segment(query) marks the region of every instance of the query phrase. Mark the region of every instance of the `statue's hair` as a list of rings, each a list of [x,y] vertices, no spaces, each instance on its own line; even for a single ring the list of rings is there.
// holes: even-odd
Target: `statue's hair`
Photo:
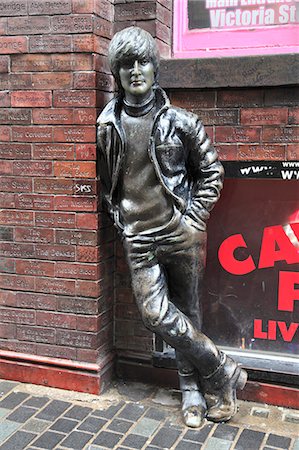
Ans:
[[[138,27],[131,26],[115,34],[111,41],[109,48],[108,57],[111,70],[120,90],[122,90],[119,75],[119,71],[121,64],[129,60],[140,59],[150,59],[154,67],[155,81],[156,84],[158,82],[159,60],[159,55],[155,41],[151,35],[146,31]]]

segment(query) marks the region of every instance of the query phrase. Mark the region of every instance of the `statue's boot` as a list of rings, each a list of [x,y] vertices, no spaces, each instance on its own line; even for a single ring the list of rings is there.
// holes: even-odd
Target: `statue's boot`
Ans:
[[[207,408],[205,399],[199,389],[198,382],[198,377],[195,371],[190,374],[184,374],[179,372],[179,376],[180,388],[182,395],[182,410],[183,418],[185,425],[189,427],[196,428],[200,427],[206,415]]]
[[[202,378],[205,391],[205,396],[208,407],[207,419],[216,422],[225,422],[231,419],[237,412],[236,397],[236,389],[243,389],[247,380],[247,372],[231,358],[222,353],[220,366],[211,374]]]

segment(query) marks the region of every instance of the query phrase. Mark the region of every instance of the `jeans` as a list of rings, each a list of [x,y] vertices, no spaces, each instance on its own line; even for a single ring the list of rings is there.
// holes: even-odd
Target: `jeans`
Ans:
[[[179,373],[184,374],[195,374],[205,377],[216,371],[220,364],[221,357],[217,348],[211,340],[201,332],[201,309],[200,304],[206,253],[206,232],[200,231],[177,210],[173,217],[166,227],[159,229],[155,229],[135,235],[125,235],[124,244],[131,274],[133,292],[143,321],[146,327],[159,335],[170,345],[175,348]]]

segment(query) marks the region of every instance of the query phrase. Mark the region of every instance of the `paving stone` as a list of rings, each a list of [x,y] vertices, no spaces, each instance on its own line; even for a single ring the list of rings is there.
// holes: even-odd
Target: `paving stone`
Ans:
[[[150,437],[157,429],[159,427],[160,423],[159,421],[144,417],[140,419],[133,429],[132,432],[135,434],[141,435],[146,437]]]
[[[15,433],[5,442],[5,443],[0,446],[0,450],[22,450],[26,448],[27,448],[28,444],[36,438],[36,435],[28,432],[23,431],[19,431]]]
[[[41,420],[34,418],[31,419],[23,425],[22,430],[25,430],[30,431],[34,433],[40,433],[44,431],[52,422]]]
[[[116,432],[125,434],[132,426],[135,423],[128,421],[126,421],[121,419],[115,418],[117,419],[112,420],[108,427],[108,429]]]
[[[13,411],[7,418],[9,420],[15,422],[24,423],[30,418],[37,412],[36,409],[23,406],[20,406],[20,407]]]
[[[222,439],[221,439],[214,437],[210,437],[205,445],[205,450],[228,450],[232,447],[232,443],[229,441]],[[247,447],[247,449],[245,450],[252,450],[251,447]]]
[[[161,447],[170,448],[175,442],[178,438],[180,436],[181,432],[172,428],[168,427],[162,427],[158,432],[150,443],[151,445],[155,445]]]
[[[105,424],[106,426],[107,421],[103,419],[95,417],[89,416],[91,417],[87,417],[78,428],[80,430],[96,434]]]
[[[264,438],[265,434],[265,433],[247,429],[243,430],[239,438],[235,447],[236,450],[258,450]]]
[[[37,408],[41,408],[47,404],[50,400],[49,398],[45,397],[32,397],[27,400],[27,401],[23,403],[23,406],[25,406]]]
[[[122,443],[124,446],[129,447],[135,449],[141,449],[144,445],[146,442],[148,438],[146,437],[134,434],[129,434]]]
[[[52,400],[36,417],[40,419],[51,421],[53,421],[59,417],[71,404],[70,403],[58,400]]]
[[[201,444],[184,440],[181,440],[175,448],[175,450],[198,450],[202,448]],[[217,448],[213,449],[216,450],[216,449]]]
[[[287,437],[273,434],[270,434],[266,442],[266,446],[267,445],[279,448],[279,449],[283,449],[288,450],[291,442],[291,439]]]
[[[299,414],[297,414],[287,413],[286,415],[285,413],[283,420],[286,422],[292,423],[299,424]],[[1,403],[0,405],[1,407]]]
[[[70,432],[71,431],[78,425],[78,421],[75,421],[70,419],[60,418],[52,425],[50,429],[53,430],[60,432],[65,434]]]
[[[0,408],[0,419],[4,417],[9,413],[12,411],[9,409],[4,408]]]
[[[270,411],[268,409],[260,408],[252,408],[251,413],[251,415],[258,417],[266,418],[270,417],[269,416]]]
[[[61,442],[61,446],[69,448],[73,450],[78,450],[83,449],[88,442],[94,436],[91,434],[77,431],[73,431],[68,435],[66,439]]]
[[[166,418],[166,413],[160,409],[152,407],[146,412],[145,417],[159,421],[161,421]]]
[[[131,403],[128,403],[118,415],[119,418],[123,418],[129,420],[136,421],[144,414],[145,410],[144,406]]]
[[[292,450],[299,450],[299,438],[295,440],[294,445]]]
[[[122,437],[122,435],[106,431],[102,431],[96,438],[92,443],[94,445],[98,445],[110,448],[114,448],[120,440]]]
[[[188,430],[184,436],[183,435],[184,440],[188,440],[196,442],[204,443],[206,440],[211,431],[214,426],[214,424],[206,424],[208,425],[204,425],[203,428],[202,428],[198,430]]]
[[[0,382],[0,398],[5,395],[15,387],[18,383],[15,382],[7,381],[4,380]]]
[[[65,437],[66,436],[60,433],[50,431],[46,431],[31,445],[44,449],[52,449],[56,447],[58,443],[60,443]]]
[[[73,419],[79,420],[83,420],[92,410],[92,408],[75,405],[63,415],[66,417]]]
[[[17,406],[18,406],[30,395],[20,392],[13,392],[0,401],[0,408],[13,409]]]
[[[237,427],[235,427],[225,424],[218,424],[218,425],[214,431],[213,433],[213,437],[222,439],[230,441],[233,441],[235,438],[239,430]]]
[[[121,401],[116,405],[112,405],[106,409],[104,410],[95,410],[92,414],[92,415],[105,418],[110,419],[124,406],[125,402]]]
[[[9,436],[17,430],[20,426],[20,424],[15,422],[11,422],[7,420],[5,420],[1,423],[0,424],[0,442],[3,442]]]

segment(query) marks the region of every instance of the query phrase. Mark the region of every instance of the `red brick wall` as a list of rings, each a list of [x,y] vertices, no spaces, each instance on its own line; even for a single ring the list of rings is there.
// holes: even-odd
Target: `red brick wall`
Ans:
[[[5,350],[95,363],[109,353],[112,345],[113,295],[113,245],[114,233],[111,226],[100,213],[96,167],[95,123],[98,110],[112,97],[113,85],[107,62],[107,49],[112,32],[113,10],[112,1],[74,0],[47,1],[19,0],[2,0],[0,7],[0,169],[0,349]]]

